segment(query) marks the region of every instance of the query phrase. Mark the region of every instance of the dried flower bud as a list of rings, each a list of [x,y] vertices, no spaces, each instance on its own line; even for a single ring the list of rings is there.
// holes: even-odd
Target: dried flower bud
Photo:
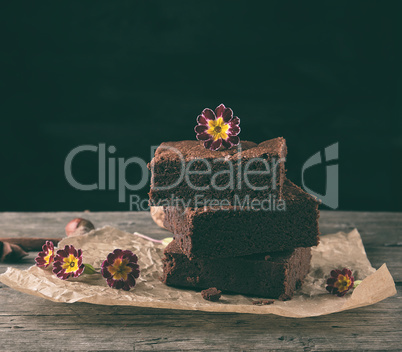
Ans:
[[[23,257],[28,256],[28,253],[23,250],[19,245],[0,241],[0,262],[19,262]]]
[[[203,299],[208,300],[214,302],[218,302],[221,297],[221,291],[214,287],[201,291],[201,295]]]
[[[94,225],[88,220],[81,218],[76,218],[68,223],[65,228],[66,235],[69,237],[72,236],[77,236],[85,234],[89,232],[94,229],[95,229]]]

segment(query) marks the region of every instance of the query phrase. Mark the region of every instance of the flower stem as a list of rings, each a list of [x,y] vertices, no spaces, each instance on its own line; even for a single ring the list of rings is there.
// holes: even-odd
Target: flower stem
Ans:
[[[86,264],[84,263],[85,268],[83,273],[86,274],[92,275],[93,274],[100,274],[100,271],[96,270],[92,265],[88,264]]]

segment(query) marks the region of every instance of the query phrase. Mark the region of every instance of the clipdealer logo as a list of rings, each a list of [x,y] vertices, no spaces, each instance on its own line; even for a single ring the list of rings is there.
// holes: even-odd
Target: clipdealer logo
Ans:
[[[121,204],[126,202],[127,190],[135,192],[147,187],[150,174],[146,161],[138,157],[125,158],[113,156],[116,152],[116,147],[111,145],[108,148],[104,142],[97,145],[82,145],[71,150],[66,157],[64,165],[64,171],[66,179],[73,188],[83,191],[106,190],[116,190],[118,194],[118,200]],[[185,181],[189,187],[197,191],[204,191],[211,187],[219,191],[230,188],[239,190],[243,182],[250,189],[256,191],[266,190],[268,186],[259,187],[250,183],[249,177],[257,174],[264,177],[270,176],[272,180],[271,189],[276,190],[276,171],[279,164],[285,161],[281,159],[268,161],[262,158],[255,158],[248,161],[244,165],[239,161],[232,162],[226,158],[217,159],[228,163],[228,169],[212,174],[212,169],[210,161],[198,158],[186,163],[182,154],[175,147],[164,146],[165,149],[171,149],[177,154],[181,164],[180,175],[176,181],[166,186],[159,187],[159,189],[169,190]],[[326,187],[326,194],[319,194],[308,187],[305,183],[304,174],[307,169],[316,165],[323,163],[321,153],[317,152],[306,161],[302,168],[302,185],[305,190],[322,201],[322,203],[333,209],[337,209],[339,201],[338,188],[338,164],[333,164],[333,161],[338,159],[338,142],[325,148],[324,155],[325,162],[332,161],[332,164],[327,166]],[[73,175],[73,160],[82,153],[96,153],[98,161],[98,177],[97,182],[86,184],[80,183]],[[129,194],[130,210],[135,206],[137,210],[149,210],[148,198],[142,199],[136,194]],[[135,184],[128,183],[126,176],[127,168],[131,165],[136,165],[140,168],[141,174],[139,182]],[[211,184],[200,187],[191,182],[191,175],[211,175]],[[223,186],[216,182],[217,177],[226,174],[229,182]],[[190,169],[195,161],[206,165],[203,171]],[[265,170],[256,171],[252,164],[257,162],[264,166]],[[158,146],[151,146],[150,161],[152,159]],[[238,146],[239,153],[242,147]],[[151,169],[155,166],[150,163]],[[154,184],[154,189],[158,189]]]
[[[302,168],[302,185],[305,191],[321,200],[323,204],[324,204],[334,210],[338,208],[339,204],[339,167],[338,163],[333,162],[338,160],[339,150],[339,143],[337,142],[325,148],[324,153],[324,158],[322,158],[321,152],[319,151],[310,157],[304,164]],[[305,171],[309,168],[323,163],[323,159],[327,164],[326,168],[326,190],[325,194],[321,194],[314,191],[308,187],[305,183],[304,175]]]
[[[255,191],[259,191],[271,189],[275,190],[277,185],[277,167],[286,160],[273,158],[269,161],[263,158],[255,157],[243,163],[240,157],[232,161],[227,158],[219,158],[212,161],[201,158],[196,158],[190,161],[186,162],[182,153],[177,149],[171,146],[151,146],[151,159],[153,159],[156,149],[168,149],[176,155],[179,161],[179,175],[173,182],[160,186],[152,185],[154,190],[172,190],[178,185],[185,181],[188,187],[196,191],[206,191],[211,188],[219,191],[227,189],[238,190],[243,186]],[[145,161],[138,157],[132,157],[127,159],[113,156],[116,151],[116,146],[106,147],[106,143],[101,143],[97,146],[93,145],[85,145],[79,146],[70,151],[65,160],[64,167],[65,176],[70,185],[76,189],[84,191],[103,190],[118,190],[118,202],[125,203],[127,190],[136,192],[147,186],[150,172]],[[73,175],[73,161],[80,153],[97,153],[98,163],[98,182],[87,184],[80,183]],[[132,184],[128,182],[126,177],[127,167],[133,164],[137,165],[141,171],[141,178],[137,184]],[[138,210],[149,210],[148,199],[141,199],[137,194],[130,194],[130,209],[134,203]],[[261,176],[270,175],[273,184],[260,186],[253,185],[250,179],[257,175]],[[204,175],[210,175],[210,184],[200,187],[192,182],[192,176],[200,177]],[[222,162],[227,165],[227,169],[213,173],[212,163]],[[205,207],[216,199],[197,199],[197,204],[203,203]],[[218,179],[223,175],[227,176],[228,182],[224,185],[219,184]],[[242,149],[239,145],[236,150],[240,156]],[[200,162],[204,166],[203,170],[198,169]],[[154,166],[151,161],[150,166],[154,175]],[[244,200],[239,200],[240,205],[244,206]],[[258,163],[259,170],[254,169]],[[250,202],[247,198],[245,204]]]

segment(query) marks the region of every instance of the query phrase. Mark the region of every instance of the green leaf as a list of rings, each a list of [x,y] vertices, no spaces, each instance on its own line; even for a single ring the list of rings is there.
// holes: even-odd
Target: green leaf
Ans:
[[[167,246],[172,240],[173,242],[173,238],[171,237],[167,237],[169,238],[165,238],[162,240],[162,244],[165,246]]]
[[[90,275],[98,273],[94,267],[92,265],[88,264],[84,264],[85,268],[84,267],[84,272],[82,273],[87,274],[89,274]]]
[[[354,288],[355,288],[363,281],[361,280],[356,280],[354,283],[353,289]]]

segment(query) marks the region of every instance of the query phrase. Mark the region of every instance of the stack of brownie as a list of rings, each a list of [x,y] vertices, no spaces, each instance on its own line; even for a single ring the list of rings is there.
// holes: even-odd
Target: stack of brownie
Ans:
[[[174,240],[166,247],[162,280],[166,285],[204,289],[215,287],[223,291],[270,298],[290,299],[295,289],[300,286],[309,269],[311,257],[311,247],[319,244],[318,216],[318,201],[291,182],[285,176],[286,143],[284,138],[277,138],[258,144],[244,141],[237,147],[227,150],[212,151],[205,149],[201,141],[170,142],[161,144],[149,166],[152,172],[150,199],[150,205],[163,205],[165,214],[164,225],[174,235]]]

